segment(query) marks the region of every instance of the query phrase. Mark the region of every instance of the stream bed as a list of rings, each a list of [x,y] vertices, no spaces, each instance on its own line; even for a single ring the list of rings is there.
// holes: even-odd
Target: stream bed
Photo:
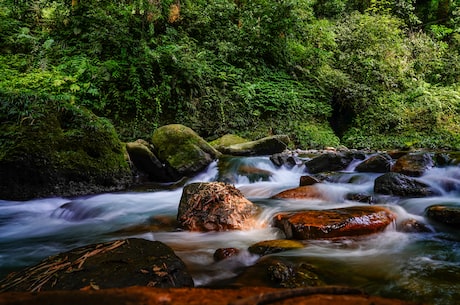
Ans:
[[[246,248],[259,241],[284,238],[278,229],[262,224],[270,222],[274,214],[279,212],[306,209],[326,209],[360,205],[365,204],[345,199],[347,193],[366,193],[375,196],[377,205],[387,207],[398,215],[397,222],[407,219],[414,219],[425,224],[432,232],[406,233],[397,230],[397,223],[388,227],[384,232],[368,236],[350,239],[320,240],[306,241],[306,247],[271,255],[293,262],[304,262],[319,270],[326,284],[346,285],[361,288],[371,294],[433,304],[456,304],[460,298],[460,230],[429,221],[425,216],[425,209],[431,205],[444,204],[460,206],[460,190],[453,189],[438,196],[422,198],[403,198],[373,194],[374,180],[382,174],[354,172],[354,168],[359,161],[355,162],[344,171],[335,173],[331,182],[320,183],[319,188],[330,200],[288,200],[270,199],[278,192],[298,186],[300,177],[306,174],[304,166],[286,167],[277,167],[266,157],[234,157],[230,170],[236,187],[250,200],[262,208],[259,218],[260,225],[251,230],[201,233],[181,231],[167,225],[150,230],[139,231],[126,229],[148,223],[153,218],[175,219],[183,188],[169,190],[148,189],[119,193],[110,193],[74,198],[48,198],[20,202],[0,200],[0,279],[13,271],[36,264],[46,257],[88,244],[130,237],[161,241],[173,248],[176,253],[186,264],[193,277],[196,286],[219,287],[257,284],[257,279],[251,279],[250,271],[244,279],[244,271],[255,265],[259,257],[248,252]],[[429,169],[420,179],[436,189],[440,179],[448,179],[460,186],[460,166]],[[242,164],[271,172],[270,178],[264,181],[238,175],[236,169]],[[186,183],[216,181],[220,175],[217,163],[213,163],[203,172]],[[237,248],[241,250],[238,255],[219,262],[214,262],[213,255],[217,248]]]

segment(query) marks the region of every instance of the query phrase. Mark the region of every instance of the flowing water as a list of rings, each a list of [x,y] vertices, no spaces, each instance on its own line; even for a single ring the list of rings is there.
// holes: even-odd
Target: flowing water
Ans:
[[[208,233],[184,232],[167,226],[154,230],[125,230],[134,226],[149,223],[155,216],[174,220],[183,189],[122,192],[74,198],[48,198],[22,202],[0,201],[0,278],[8,273],[37,263],[46,257],[84,245],[122,238],[135,237],[161,241],[172,247],[178,256],[182,258],[193,276],[196,286],[230,285],[244,269],[255,264],[259,258],[244,249],[259,241],[284,237],[278,230],[261,224],[268,223],[276,212],[303,209],[324,209],[359,205],[363,204],[344,199],[347,193],[372,193],[374,180],[380,174],[358,173],[353,171],[356,162],[345,171],[332,175],[329,182],[318,185],[329,200],[274,200],[269,197],[283,190],[298,186],[300,177],[305,174],[304,166],[276,168],[267,157],[231,158],[226,175],[247,198],[262,208],[258,226],[247,231],[214,232]],[[434,304],[456,304],[460,297],[460,231],[431,222],[424,217],[424,211],[428,206],[443,203],[460,206],[460,190],[454,188],[448,192],[443,191],[442,196],[423,198],[402,198],[374,195],[379,205],[387,206],[398,215],[398,222],[408,218],[415,219],[428,225],[432,232],[424,233],[404,233],[396,231],[396,224],[381,233],[353,239],[308,241],[305,248],[279,253],[275,255],[294,262],[305,262],[320,270],[327,284],[339,284],[362,288],[368,293]],[[460,185],[460,168],[456,167],[432,168],[421,179],[440,190],[440,181],[450,181],[454,185]],[[272,172],[272,176],[264,181],[255,178],[238,175],[237,168],[243,164]],[[188,182],[215,181],[221,178],[217,164],[213,162],[207,170]],[[237,256],[215,263],[212,257],[216,249],[234,247],[242,250]]]

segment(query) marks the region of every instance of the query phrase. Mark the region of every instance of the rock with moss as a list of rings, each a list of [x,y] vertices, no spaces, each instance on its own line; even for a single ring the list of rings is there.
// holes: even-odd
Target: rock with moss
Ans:
[[[318,270],[313,266],[307,263],[295,263],[283,257],[265,256],[254,265],[245,270],[236,280],[236,285],[247,286],[265,286],[291,288],[325,285]]]
[[[180,176],[175,170],[166,164],[162,163],[155,154],[153,145],[149,144],[147,141],[139,139],[134,142],[126,143],[126,149],[129,155],[130,161],[134,164],[137,179],[141,182],[145,180],[159,182],[167,182],[176,181]]]
[[[279,240],[269,240],[258,242],[255,244],[251,245],[248,249],[249,252],[255,254],[263,256],[266,255],[285,251],[302,248],[305,246],[301,242],[292,240],[281,239]]]
[[[134,286],[143,286],[164,288],[175,287],[193,287],[194,283],[183,262],[170,247],[158,241],[150,241],[142,239],[131,238],[84,246],[48,258],[36,265],[10,275],[0,282],[0,291],[28,291],[32,292],[52,290],[93,290]]]
[[[222,149],[222,148],[237,144],[248,142],[248,140],[241,137],[237,135],[231,134],[227,134],[211,142],[210,144],[218,150]]]
[[[88,110],[60,101],[55,101],[49,97],[38,97],[31,95],[13,95],[12,99],[23,107],[29,107],[30,116],[18,120],[14,117],[2,117],[3,122],[0,126],[0,199],[13,200],[26,200],[37,197],[60,196],[71,196],[119,190],[125,189],[132,182],[132,175],[126,157],[126,153],[112,125],[108,120],[98,117]]]
[[[254,141],[246,142],[232,145],[219,147],[219,151],[224,154],[238,156],[249,156],[266,155],[270,155],[282,152],[287,148],[290,141],[289,137],[286,135],[276,135],[274,136],[267,137]]]
[[[220,156],[221,154],[190,128],[179,124],[172,124],[163,126],[155,130],[152,136],[152,142],[156,150],[157,156],[161,161],[166,163],[174,169],[180,176],[192,176],[202,171],[212,162]]]

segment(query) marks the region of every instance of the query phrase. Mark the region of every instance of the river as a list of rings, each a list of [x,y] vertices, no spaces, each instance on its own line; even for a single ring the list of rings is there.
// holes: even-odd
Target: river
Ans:
[[[387,206],[398,215],[398,221],[410,218],[426,223],[433,232],[423,233],[404,233],[396,231],[396,223],[381,233],[359,238],[349,239],[308,241],[305,248],[287,251],[275,255],[294,262],[305,262],[322,271],[327,284],[337,284],[363,288],[367,293],[433,304],[456,304],[460,298],[460,231],[431,222],[424,217],[424,211],[428,206],[441,203],[460,206],[460,190],[456,189],[436,197],[420,198],[400,198],[372,194],[374,181],[380,174],[354,172],[357,161],[346,170],[334,175],[333,182],[321,183],[320,188],[330,200],[275,200],[269,198],[280,191],[298,186],[300,177],[306,173],[303,165],[292,168],[275,167],[267,157],[233,158],[233,170],[243,163],[273,173],[267,181],[252,181],[247,177],[232,172],[235,184],[247,198],[262,208],[259,223],[268,223],[276,212],[306,208],[311,209],[325,209],[363,204],[345,199],[347,193],[368,193],[376,196],[379,205]],[[258,257],[244,250],[253,244],[263,240],[283,238],[281,232],[269,226],[257,226],[252,230],[240,231],[201,233],[180,231],[166,226],[153,231],[130,231],[126,228],[147,223],[152,217],[175,218],[182,192],[180,188],[172,190],[149,190],[102,194],[75,198],[49,198],[18,202],[0,200],[0,278],[11,272],[37,263],[46,257],[84,245],[122,238],[135,237],[161,241],[173,248],[178,256],[185,262],[194,279],[196,286],[231,285],[241,280],[237,277],[242,271],[257,263]],[[452,166],[441,168],[433,168],[420,178],[437,189],[440,179],[448,179],[460,186],[460,167]],[[243,250],[236,257],[216,263],[212,258],[216,248],[234,247]],[[213,163],[202,173],[188,182],[215,181],[219,175],[218,163]],[[243,283],[250,284],[251,280],[247,278]]]

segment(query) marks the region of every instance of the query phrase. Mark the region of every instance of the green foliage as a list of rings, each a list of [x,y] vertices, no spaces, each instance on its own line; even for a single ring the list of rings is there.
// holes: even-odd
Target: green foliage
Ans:
[[[389,94],[381,97],[370,107],[364,111],[355,121],[352,128],[343,136],[344,144],[354,147],[362,147],[373,148],[377,147],[390,148],[409,148],[413,147],[459,149],[460,141],[460,100],[459,87],[438,87],[425,84],[402,94]]]
[[[339,137],[344,136],[347,143],[362,143],[353,139],[364,135],[361,126],[376,134],[376,142],[381,128],[370,128],[368,121],[409,101],[421,87],[446,88],[446,92],[455,91],[459,82],[460,56],[459,3],[450,2],[446,20],[436,22],[439,10],[445,7],[446,1],[382,0],[295,0],[281,1],[259,0],[251,1],[205,0],[119,1],[95,0],[71,2],[62,0],[51,1],[47,0],[21,1],[5,0],[0,3],[0,91],[33,96],[44,96],[88,109],[112,122],[123,140],[146,138],[159,126],[172,123],[187,125],[209,140],[231,132],[254,140],[272,134],[289,134],[298,146],[335,146],[340,143],[329,127],[329,122]],[[414,109],[384,126],[420,126],[438,121]],[[8,119],[30,123],[40,113],[35,106],[18,105],[10,109],[2,103],[2,111],[8,112]],[[425,134],[408,127],[404,137],[409,138],[409,132]],[[435,139],[419,142],[434,145]],[[425,103],[435,103],[436,98],[428,98]],[[32,105],[36,104],[34,98],[25,98]],[[434,132],[446,133],[438,127]],[[416,117],[423,118],[419,123],[414,121]]]

